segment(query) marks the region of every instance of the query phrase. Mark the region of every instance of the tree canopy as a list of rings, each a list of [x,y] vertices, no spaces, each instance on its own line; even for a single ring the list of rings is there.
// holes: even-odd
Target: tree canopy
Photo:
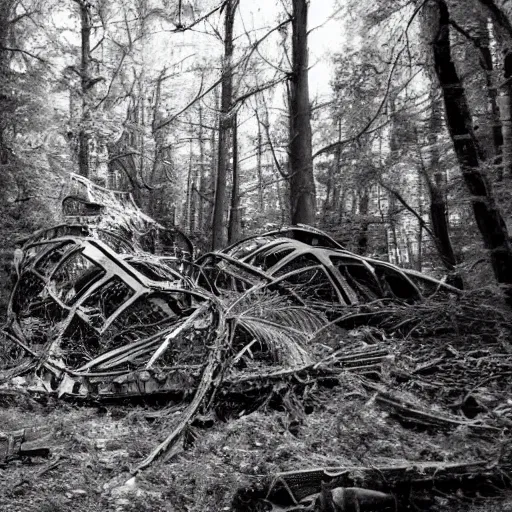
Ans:
[[[44,2],[4,0],[0,12],[0,141],[2,193],[1,207],[8,221],[3,228],[10,248],[16,239],[57,219],[62,190],[71,172],[80,174],[107,188],[131,192],[140,208],[159,222],[182,229],[204,249],[217,248],[259,230],[300,223],[320,226],[356,252],[449,278],[456,286],[478,286],[492,276],[506,291],[511,283],[512,251],[509,239],[512,130],[510,93],[512,20],[507,2],[493,0],[362,1],[312,3],[300,0],[256,4],[239,0],[189,2],[154,0]],[[477,266],[480,278],[469,274]]]

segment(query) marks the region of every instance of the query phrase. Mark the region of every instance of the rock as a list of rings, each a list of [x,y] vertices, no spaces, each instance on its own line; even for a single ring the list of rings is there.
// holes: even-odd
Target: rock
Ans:
[[[107,440],[105,439],[97,439],[95,445],[96,449],[101,450],[105,450],[107,444]]]
[[[139,495],[143,493],[137,487],[136,477],[132,477],[122,485],[117,487],[112,488],[111,493],[111,497],[121,497],[124,495],[133,494]]]
[[[115,501],[115,505],[122,508],[126,507],[126,506],[130,505],[131,502],[132,501],[126,498],[120,498]]]

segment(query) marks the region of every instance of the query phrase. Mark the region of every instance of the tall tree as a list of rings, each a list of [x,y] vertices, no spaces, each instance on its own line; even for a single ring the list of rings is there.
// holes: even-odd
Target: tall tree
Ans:
[[[233,117],[231,112],[233,97],[233,52],[234,48],[233,33],[235,15],[239,0],[226,0],[224,7],[225,12],[224,23],[224,51],[221,87],[221,101],[218,146],[218,160],[215,195],[212,232],[212,249],[219,249],[224,244],[224,225],[226,201],[226,182],[229,163],[229,156]]]
[[[7,127],[9,107],[13,100],[10,96],[8,84],[10,71],[9,68],[9,55],[8,44],[12,14],[16,2],[13,0],[3,0],[0,4],[0,163],[5,165],[9,162],[8,149],[5,138],[5,132]]]
[[[498,177],[500,180],[504,177],[508,178],[512,177],[512,25],[510,17],[510,9],[505,6],[505,2],[496,2],[493,0],[479,0],[480,4],[485,8],[485,12],[492,23],[492,29],[499,51],[495,53],[497,60],[501,60],[501,65],[502,75],[499,85],[500,99],[499,111],[501,119],[501,124],[502,150],[503,156],[502,160],[501,171]]]
[[[443,93],[447,124],[464,181],[471,197],[474,216],[486,247],[489,251],[492,268],[498,283],[505,285],[508,301],[512,306],[512,247],[505,223],[493,197],[492,190],[481,167],[480,154],[477,141],[472,128],[471,116],[464,89],[452,59],[450,36],[450,16],[447,4],[444,0],[439,0],[432,6],[437,19],[433,51],[435,68]]]
[[[235,114],[233,121],[233,143],[232,166],[232,184],[231,195],[230,212],[228,230],[228,243],[230,244],[235,242],[241,238],[241,205],[240,188],[240,172],[238,158],[238,134],[237,117]]]
[[[82,105],[81,119],[78,137],[79,146],[78,151],[79,174],[86,177],[90,176],[89,163],[89,153],[90,135],[87,127],[87,123],[90,119],[90,107],[88,99],[89,91],[92,85],[90,76],[91,48],[91,32],[92,28],[91,5],[87,0],[74,0],[78,5],[80,12],[81,48],[80,74]]]
[[[316,216],[316,192],[313,169],[311,119],[311,108],[309,98],[308,67],[308,0],[293,0],[292,37],[292,70],[289,82],[289,152],[290,194],[291,218],[292,224],[302,223],[307,224],[314,224]]]
[[[420,169],[426,182],[430,200],[430,217],[435,244],[443,264],[450,273],[450,282],[454,285],[462,289],[462,281],[460,276],[454,274],[457,262],[450,235],[450,230],[448,214],[447,187],[446,171],[441,162],[441,155],[439,150],[442,127],[441,101],[437,94],[437,88],[432,87],[430,102],[430,112],[428,123],[427,135],[430,152],[427,165],[424,163],[418,141],[418,150],[420,161]]]

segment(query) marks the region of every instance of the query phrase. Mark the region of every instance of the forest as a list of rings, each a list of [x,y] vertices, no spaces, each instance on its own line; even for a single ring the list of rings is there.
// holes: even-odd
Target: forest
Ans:
[[[512,4],[505,0],[0,0],[0,319],[0,511],[265,511],[314,512],[512,510],[512,165]]]

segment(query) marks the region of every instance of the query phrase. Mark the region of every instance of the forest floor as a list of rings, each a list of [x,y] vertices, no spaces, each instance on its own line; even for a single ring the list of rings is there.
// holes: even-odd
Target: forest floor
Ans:
[[[448,411],[462,423],[447,429],[409,424],[377,400],[377,394],[365,387],[357,374],[342,373],[334,384],[302,387],[300,393],[290,393],[290,382],[277,383],[271,392],[280,396],[280,401],[264,400],[262,406],[247,414],[239,406],[235,415],[206,419],[189,429],[184,447],[169,460],[158,460],[133,478],[131,472],[171,430],[175,419],[168,409],[151,404],[80,405],[55,399],[36,400],[27,394],[0,393],[0,430],[6,432],[26,427],[44,426],[52,429],[50,459],[35,457],[12,461],[0,467],[0,511],[21,512],[167,511],[172,512],[229,511],[237,489],[254,485],[276,472],[322,467],[360,466],[373,467],[429,462],[450,463],[486,460],[498,464],[512,462],[512,443],[510,431],[512,352],[493,323],[492,340],[482,331],[473,333],[468,321],[469,332],[422,337],[406,336],[374,341],[386,345],[392,356],[380,383],[403,399],[435,413]],[[506,488],[484,493],[462,487],[447,493],[435,486],[427,492],[422,491],[411,496],[411,510],[448,511],[512,511],[512,492]],[[272,510],[262,499],[261,506],[250,510]],[[493,428],[478,428],[479,418]],[[504,482],[510,484],[510,475],[504,475]]]

